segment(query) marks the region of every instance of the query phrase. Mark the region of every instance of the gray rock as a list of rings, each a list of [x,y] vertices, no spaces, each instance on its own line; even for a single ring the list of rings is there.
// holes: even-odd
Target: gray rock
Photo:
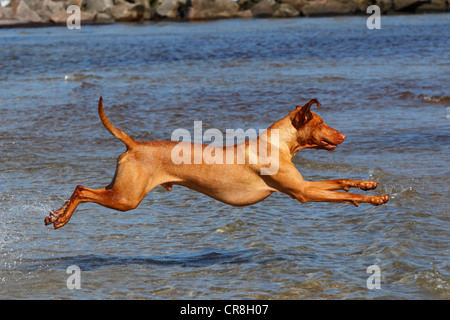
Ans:
[[[191,0],[191,5],[187,12],[187,18],[191,20],[217,19],[224,18],[229,18],[236,17],[239,9],[239,5],[231,0]]]
[[[31,9],[30,8],[24,1],[18,0],[12,0],[11,3],[13,18],[22,22],[43,22],[43,21],[37,13]]]
[[[238,11],[236,15],[236,17],[242,18],[244,19],[248,19],[253,17],[253,15],[251,11],[252,10],[241,10],[243,11]]]
[[[14,19],[11,7],[1,7],[0,5],[0,19],[3,20],[12,20]]]
[[[99,12],[95,17],[95,21],[99,23],[110,23],[114,22],[114,20],[111,16],[106,13],[102,12]]]
[[[62,11],[57,13],[50,16],[50,21],[56,24],[66,24],[68,18],[74,13],[67,13],[66,11]],[[93,22],[95,17],[95,14],[91,12],[80,11],[80,17],[81,23],[85,22]]]
[[[107,9],[107,13],[116,21],[123,22],[127,22],[140,21],[143,19],[145,11],[145,7],[141,5],[138,5],[123,1],[114,6]]]
[[[50,16],[59,12],[65,11],[65,7],[63,2],[59,2],[48,0],[27,0],[27,5],[39,15],[42,20],[46,22],[50,21]]]
[[[273,15],[278,6],[275,0],[261,0],[261,1],[253,5],[250,9],[254,17],[269,17]]]
[[[87,11],[91,11],[104,12],[109,8],[110,8],[114,5],[113,0],[85,0],[85,7]]]
[[[66,8],[71,5],[76,5],[80,7],[81,8],[84,2],[84,0],[56,0],[56,1],[60,2],[62,1],[64,4],[65,8]]]
[[[313,1],[309,1],[303,6],[301,10],[304,16],[318,16],[341,15],[347,15],[355,13],[358,9],[358,7],[355,3],[350,1],[326,0],[317,0]]]
[[[179,12],[182,7],[183,9],[186,4],[186,0],[162,0],[160,4],[156,7],[156,12],[158,16],[169,18],[173,19],[179,17]]]
[[[273,14],[273,17],[283,18],[292,17],[298,16],[300,13],[296,8],[291,5],[287,3],[282,3],[275,11]]]
[[[280,2],[284,3],[289,4],[293,7],[299,11],[301,11],[302,7],[307,3],[307,0],[283,0]]]

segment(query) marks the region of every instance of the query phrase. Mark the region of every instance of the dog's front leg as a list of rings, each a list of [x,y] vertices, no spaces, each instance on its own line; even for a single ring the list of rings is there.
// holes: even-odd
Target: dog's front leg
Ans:
[[[357,194],[350,193],[325,190],[313,187],[304,187],[301,191],[291,193],[295,198],[301,202],[328,202],[349,203],[353,204],[357,206],[361,203],[369,203],[373,205],[380,205],[386,203],[389,199],[389,195],[379,195],[369,196]]]
[[[276,188],[279,191],[287,194],[301,202],[327,202],[350,203],[357,206],[361,203],[369,203],[373,205],[381,205],[389,201],[389,195],[379,195],[369,196],[344,192],[331,191],[337,189],[342,189],[346,190],[349,186],[362,187],[375,187],[377,183],[371,182],[366,182],[347,180],[336,180],[313,182],[305,181],[299,172],[292,167],[290,169],[282,170],[276,175],[271,176],[271,182]]]
[[[305,183],[311,187],[326,190],[343,190],[347,191],[351,188],[358,188],[362,190],[371,190],[377,187],[378,183],[373,181],[360,181],[345,179],[335,179],[337,180],[315,181],[305,181]]]

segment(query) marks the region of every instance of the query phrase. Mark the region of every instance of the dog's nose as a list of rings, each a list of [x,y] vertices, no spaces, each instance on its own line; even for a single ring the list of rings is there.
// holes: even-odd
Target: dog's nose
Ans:
[[[340,133],[340,134],[342,141],[344,141],[346,137],[346,135],[342,133]]]

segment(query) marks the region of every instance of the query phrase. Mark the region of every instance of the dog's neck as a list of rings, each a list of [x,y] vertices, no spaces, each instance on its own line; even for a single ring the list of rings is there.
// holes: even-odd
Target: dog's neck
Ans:
[[[287,154],[291,159],[299,150],[310,147],[306,144],[306,140],[303,144],[299,139],[298,131],[292,124],[291,114],[279,120],[269,127],[265,133],[269,132],[274,129],[278,129],[279,147],[280,153]],[[268,134],[270,140],[270,134]]]

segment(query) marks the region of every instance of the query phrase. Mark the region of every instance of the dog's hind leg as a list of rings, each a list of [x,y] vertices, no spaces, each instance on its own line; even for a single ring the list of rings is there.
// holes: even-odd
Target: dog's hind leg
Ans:
[[[95,190],[78,185],[69,200],[58,210],[52,211],[45,219],[45,225],[53,224],[56,229],[65,225],[70,219],[73,213],[79,204],[86,202],[93,202],[109,208],[121,211],[128,211],[136,208],[150,190],[160,183],[153,183],[153,178],[145,174],[145,171],[136,169],[132,162],[126,161],[124,155],[119,158],[117,169],[111,184],[106,187]]]
[[[79,204],[85,202],[93,202],[109,208],[121,211],[125,211],[133,209],[137,207],[142,199],[131,198],[123,197],[113,189],[103,188],[95,190],[84,187],[85,186],[78,185],[69,200],[58,210],[52,211],[45,219],[45,225],[53,224],[55,229],[62,227],[69,221],[72,215]]]

